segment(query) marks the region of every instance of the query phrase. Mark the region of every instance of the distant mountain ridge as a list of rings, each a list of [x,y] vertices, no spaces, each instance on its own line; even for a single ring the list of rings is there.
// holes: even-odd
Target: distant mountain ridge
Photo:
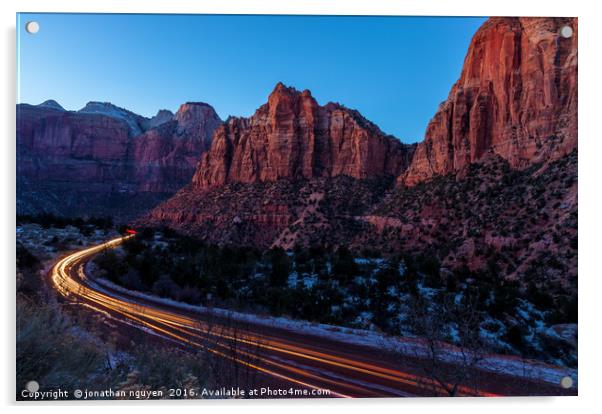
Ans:
[[[47,100],[37,106],[51,109],[55,109],[61,111],[65,111],[65,110],[59,103],[54,100]]]
[[[91,102],[78,111],[67,111],[55,101],[49,100],[39,105],[17,104],[17,210],[19,214],[32,214],[49,211],[54,213],[79,216],[94,214],[113,215],[117,217],[132,218],[169,196],[191,179],[201,153],[209,144],[213,132],[222,121],[210,105],[202,104],[202,111],[190,111],[191,103],[182,105],[176,114],[161,109],[152,119],[144,117],[110,103]]]
[[[149,119],[134,113],[130,111],[107,102],[100,102],[92,101],[87,103],[84,107],[76,112],[83,113],[99,114],[123,120],[128,124],[132,136],[136,136],[148,129],[148,125]]]

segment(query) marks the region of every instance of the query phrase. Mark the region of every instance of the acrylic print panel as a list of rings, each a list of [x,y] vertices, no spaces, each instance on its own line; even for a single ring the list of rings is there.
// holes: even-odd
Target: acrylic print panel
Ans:
[[[17,193],[17,400],[117,399],[292,398],[577,395],[577,18],[538,18],[40,14],[18,14]]]

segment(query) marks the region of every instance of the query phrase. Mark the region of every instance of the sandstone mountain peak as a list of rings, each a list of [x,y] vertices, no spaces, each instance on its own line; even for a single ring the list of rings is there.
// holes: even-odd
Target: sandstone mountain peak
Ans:
[[[81,109],[76,112],[87,114],[98,114],[106,116],[126,122],[130,130],[130,136],[137,136],[144,132],[147,128],[148,119],[133,112],[115,105],[109,102],[90,101]]]
[[[151,118],[148,122],[148,128],[155,128],[165,123],[173,120],[175,115],[174,114],[174,113],[169,110],[163,109],[162,109],[158,111],[156,115]]]
[[[198,116],[208,114],[214,117],[220,118],[217,115],[217,114],[212,106],[206,103],[202,102],[186,102],[179,107],[174,116],[174,118],[182,122]]]
[[[197,160],[200,152],[208,150],[211,144],[212,137],[214,130],[223,122],[210,104],[199,102],[188,102],[181,105],[174,117],[177,122],[177,129],[176,134],[180,137],[186,137],[199,142],[201,151],[196,154]]]
[[[434,176],[464,170],[470,163],[477,162],[489,154],[496,154],[508,161],[513,168],[523,168],[533,163],[555,159],[571,152],[577,146],[577,45],[578,23],[576,18],[517,18],[502,17],[489,19],[474,35],[467,53],[460,78],[452,88],[450,93],[428,125],[424,142],[419,144],[409,170],[400,180],[406,184],[411,185]],[[574,30],[571,38],[563,38],[559,32],[566,24]]]
[[[285,85],[283,82],[279,81],[275,86],[272,92],[272,93],[283,92],[299,92],[294,87],[290,86],[290,87]]]
[[[302,90],[299,90],[293,86],[288,86],[284,84],[284,83],[280,81],[274,87],[270,95],[277,93],[296,94],[306,94],[311,95],[311,91],[307,89]]]
[[[167,109],[162,109],[158,110],[156,115],[155,116],[155,117],[164,116],[174,116],[174,113],[171,111]]]
[[[270,181],[281,179],[306,179],[344,175],[362,179],[367,178],[398,175],[406,169],[414,146],[406,146],[394,138],[386,136],[357,112],[335,104],[319,105],[308,90],[302,92],[279,82],[269,96],[267,103],[263,105],[249,118],[231,118],[216,130],[211,148],[202,158],[192,183],[197,187],[206,188],[220,186],[230,182],[248,183]]]
[[[59,110],[61,111],[65,111],[65,110],[57,101],[50,99],[51,100],[47,100],[36,106],[46,108]]]
[[[308,105],[317,105],[317,103],[313,97],[308,89],[301,91],[292,86],[285,86],[282,82],[278,82],[268,97],[268,101],[266,105],[276,108],[280,102],[283,102],[285,106],[289,100],[296,101],[300,100],[304,100]]]
[[[109,111],[113,111],[116,113],[129,114],[141,117],[141,115],[136,114],[133,112],[124,108],[118,106],[109,102],[93,101],[89,101],[85,106],[78,111],[84,113],[104,113]]]
[[[196,101],[188,101],[180,106],[180,110],[181,110],[186,107],[194,107],[194,106],[211,108],[213,107],[209,104],[204,102]]]

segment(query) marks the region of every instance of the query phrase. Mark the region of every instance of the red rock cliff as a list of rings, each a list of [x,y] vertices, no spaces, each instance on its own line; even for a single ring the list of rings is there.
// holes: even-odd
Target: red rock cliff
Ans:
[[[133,140],[134,179],[141,191],[174,191],[189,183],[203,152],[209,149],[213,133],[222,122],[216,112],[210,105],[203,103],[187,103],[181,105],[175,116],[173,121],[164,123],[147,131]]]
[[[108,214],[120,209],[133,210],[124,202],[124,206],[111,209],[117,203],[110,198],[116,194],[122,199],[138,200],[138,195],[144,192],[149,200],[162,199],[190,182],[202,152],[208,148],[212,134],[221,121],[211,106],[200,103],[189,103],[182,105],[176,115],[164,110],[152,118],[145,118],[108,103],[90,103],[81,111],[66,111],[53,100],[39,105],[18,104],[17,109],[17,203],[19,211],[31,214],[42,211],[57,211],[62,214]],[[98,209],[99,200],[106,201],[107,209]]]
[[[37,106],[22,104],[17,107],[17,165],[18,179],[26,179],[45,183],[52,182],[61,182],[66,186],[81,183],[91,186],[98,185],[109,190],[115,183],[113,178],[125,175],[129,136],[129,128],[125,122],[105,115],[71,112],[60,109],[48,108],[43,105]]]
[[[513,168],[520,168],[535,162],[558,158],[577,147],[577,43],[578,25],[577,18],[490,18],[478,31],[473,38],[459,79],[426,128],[425,142],[419,143],[408,171],[400,176],[400,182],[411,185],[434,176],[464,169],[468,164],[479,160],[489,153],[495,153],[507,160]],[[560,35],[561,28],[568,25],[574,31],[568,39]]]
[[[279,83],[269,97],[268,102],[262,106],[249,118],[231,118],[215,132],[210,150],[204,154],[193,180],[194,186],[201,189],[220,186],[232,182],[251,183],[255,182],[274,181],[280,178],[313,178],[346,175],[360,179],[388,175],[396,176],[407,168],[413,147],[404,145],[394,138],[386,135],[376,126],[361,116],[358,112],[333,103],[321,107],[307,90],[301,92]]]

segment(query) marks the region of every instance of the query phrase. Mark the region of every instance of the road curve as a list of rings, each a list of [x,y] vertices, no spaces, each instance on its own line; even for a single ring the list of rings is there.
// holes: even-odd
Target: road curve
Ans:
[[[401,397],[439,394],[447,395],[444,389],[436,386],[430,379],[420,375],[416,367],[408,368],[399,357],[385,355],[374,350],[336,342],[302,333],[247,323],[243,326],[222,316],[215,316],[209,311],[203,314],[172,307],[166,304],[131,296],[121,291],[113,291],[97,285],[86,276],[85,265],[95,255],[106,249],[115,248],[134,235],[128,235],[72,253],[58,261],[51,270],[50,275],[53,288],[67,299],[106,314],[113,318],[184,346],[205,350],[234,363],[270,377],[276,383],[297,389],[304,390],[308,393],[300,396],[324,396],[324,390],[328,390],[326,396],[335,397]],[[461,386],[459,390],[460,395],[494,396],[498,393]]]

